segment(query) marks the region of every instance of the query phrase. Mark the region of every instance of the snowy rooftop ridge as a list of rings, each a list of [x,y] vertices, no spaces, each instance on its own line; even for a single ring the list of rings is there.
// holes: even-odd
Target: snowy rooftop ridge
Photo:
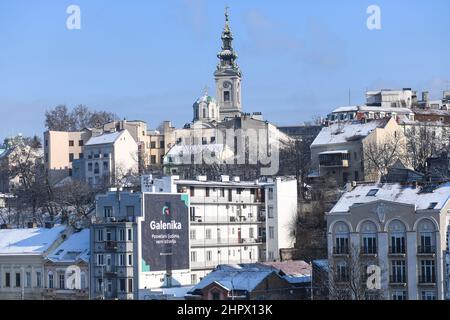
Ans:
[[[0,230],[0,255],[40,255],[46,252],[64,231],[66,227],[61,224],[50,229],[46,228],[11,229],[6,229]]]
[[[103,134],[98,136],[94,136],[89,139],[86,143],[85,145],[93,145],[106,144],[113,143],[120,138],[120,137],[125,131],[124,129],[123,131],[119,131],[108,133]]]
[[[398,184],[375,184],[359,185],[352,190],[343,194],[343,195],[329,213],[348,212],[351,206],[373,202],[381,200],[411,205],[415,207],[416,210],[441,210],[449,200],[450,196],[450,183],[444,183],[431,192],[423,192],[423,189],[419,187],[405,186]]]
[[[90,229],[84,229],[80,231],[75,233],[74,233],[68,237],[65,241],[49,254],[47,258],[51,261],[56,262],[76,262],[81,260],[89,263],[90,249]]]
[[[379,119],[370,121],[365,123],[359,121],[355,121],[331,124],[330,126],[322,128],[322,129],[316,138],[313,142],[311,146],[315,146],[333,144],[345,143],[350,140],[368,136],[371,132],[378,128],[383,128],[388,123],[389,119]]]

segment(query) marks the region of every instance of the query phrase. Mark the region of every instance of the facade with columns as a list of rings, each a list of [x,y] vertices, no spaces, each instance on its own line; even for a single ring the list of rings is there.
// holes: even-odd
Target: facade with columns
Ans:
[[[381,294],[383,298],[393,300],[442,300],[448,298],[448,268],[446,264],[448,253],[447,243],[450,203],[448,196],[450,192],[450,184],[446,184],[434,189],[427,187],[411,187],[394,184],[366,184],[357,186],[344,194],[332,210],[326,214],[328,233],[328,254],[330,265],[332,265],[330,277],[335,282],[345,286],[352,276],[350,265],[378,265],[381,271]],[[362,268],[362,274],[367,270]],[[364,281],[360,285],[367,285]]]

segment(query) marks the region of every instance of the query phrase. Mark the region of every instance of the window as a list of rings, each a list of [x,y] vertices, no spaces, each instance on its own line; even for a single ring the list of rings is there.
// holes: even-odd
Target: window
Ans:
[[[273,206],[268,206],[268,218],[274,218],[273,210]]]
[[[9,288],[10,286],[11,288],[11,277],[9,272],[6,272],[5,275],[5,287]]]
[[[110,229],[107,229],[106,232],[106,241],[111,241],[112,239],[112,233]]]
[[[21,287],[21,275],[20,273],[16,273],[15,276],[15,287]]]
[[[230,92],[228,91],[224,91],[224,100],[225,102],[229,102],[230,100]]]
[[[225,197],[225,188],[220,188],[220,197]]]
[[[196,285],[197,283],[197,275],[195,274],[191,274],[191,283],[192,285]]]
[[[119,241],[125,241],[125,229],[119,229]]]
[[[419,225],[418,227],[419,233],[419,242],[418,253],[422,254],[429,253],[434,253],[436,252],[435,247],[435,234],[434,236],[435,229],[434,225],[431,221],[427,220],[422,220]]]
[[[205,239],[207,240],[211,240],[211,229],[206,229],[205,232]]]
[[[79,277],[81,277],[80,281],[80,285],[81,289],[86,289],[86,276],[85,272],[81,272],[81,276]]]
[[[273,188],[269,188],[268,191],[268,198],[269,200],[273,200]]]
[[[69,162],[73,162],[74,158],[74,154],[73,153],[69,153]]]
[[[159,146],[160,149],[164,149],[164,144],[165,144],[164,140],[161,140]]]
[[[126,292],[126,279],[119,279],[119,291],[122,292]]]
[[[107,292],[110,293],[112,292],[112,281],[113,280],[109,279],[107,281]]]
[[[392,300],[407,300],[407,295],[406,291],[400,290],[402,291],[394,291],[392,294]]]
[[[31,272],[26,272],[26,284],[25,284],[27,288],[31,288],[32,285]]]
[[[128,254],[128,266],[132,266],[133,264],[133,258],[132,254]]]
[[[375,196],[377,193],[379,189],[371,189],[367,194],[367,196]]]
[[[428,207],[427,209],[430,210],[434,209],[437,205],[439,203],[435,202],[431,202]]]
[[[196,262],[197,260],[197,252],[195,251],[191,251],[190,258],[191,258],[191,262]]]
[[[215,143],[216,139],[214,136],[212,137],[210,137],[210,142],[211,144]]]
[[[155,141],[151,141],[150,146],[151,149],[156,149],[156,142]]]
[[[151,155],[151,164],[156,164],[156,156],[155,155]]]
[[[103,266],[104,264],[104,255],[102,254],[97,254],[97,265],[99,266]]]
[[[212,262],[212,251],[208,250],[206,252],[206,261],[210,262],[211,260]]]
[[[59,274],[59,289],[65,289],[65,274]]]
[[[74,145],[74,141],[73,140],[69,140],[69,147],[73,147]]]
[[[436,281],[435,272],[435,261],[433,260],[424,260],[420,261],[420,266],[419,283],[428,283],[428,284],[437,282]]]
[[[241,189],[243,188],[239,188],[236,190],[238,195],[241,195],[243,190]]]
[[[104,209],[104,217],[112,217],[113,208],[110,206],[105,206]]]
[[[36,272],[36,286],[37,288],[41,288],[42,286],[42,273],[40,272]]]
[[[49,289],[53,289],[54,287],[54,277],[52,272],[49,272],[48,275],[48,287]]]
[[[135,214],[135,207],[133,206],[126,206],[126,212],[128,217],[133,217]]]
[[[92,163],[88,163],[88,171],[91,172],[92,172],[93,168],[93,167]]]
[[[132,229],[127,229],[127,239],[128,241],[132,241]]]
[[[202,145],[206,145],[207,143],[207,138],[206,137],[202,137]]]
[[[190,189],[190,196],[193,197],[195,196],[195,188],[191,186]]]
[[[128,279],[128,291],[129,293],[133,293],[133,279]]]
[[[348,254],[349,252],[349,237],[350,237],[348,225],[346,223],[342,222],[338,222],[334,227],[334,240],[335,246],[333,249],[333,253],[336,254]]]
[[[99,278],[98,280],[97,278],[97,290],[98,292],[102,292],[104,291],[103,286],[103,279]]]
[[[100,169],[99,168],[99,164],[96,162],[94,165],[94,174],[99,174]]]
[[[195,207],[190,207],[190,221],[195,221]]]
[[[421,299],[424,300],[436,300],[436,293],[433,291],[422,291],[421,295]]]
[[[391,275],[390,282],[393,283],[406,283],[406,272],[405,261],[403,260],[393,260],[392,262],[391,271]]]
[[[83,140],[79,140],[78,143],[78,145],[81,146],[79,147],[84,146],[84,141]]]
[[[97,232],[97,241],[100,242],[104,241],[104,234],[103,229],[98,229]]]
[[[103,164],[103,170],[106,171],[108,170],[108,167],[109,165],[107,161],[104,161]]]
[[[347,282],[349,279],[349,271],[347,266],[345,262],[340,262],[342,263],[337,264],[336,273],[336,277],[338,282]]]
[[[254,237],[254,228],[250,227],[252,228],[249,228],[249,238],[253,239]]]
[[[191,229],[190,232],[190,240],[195,240],[196,238],[196,231],[195,229]]]
[[[205,190],[206,197],[210,197],[210,188],[207,187]]]
[[[83,153],[79,153],[79,159],[83,159],[84,158],[84,154]]]
[[[361,228],[362,240],[362,245],[361,252],[364,254],[376,254],[377,252],[377,228],[375,224],[373,222],[367,221],[368,222],[364,222]]]
[[[402,222],[398,220],[393,220],[389,225],[390,249],[389,253],[394,254],[404,254],[406,251],[406,230],[405,226]]]
[[[273,226],[269,226],[269,239],[274,239],[274,228]]]
[[[119,254],[119,266],[125,266],[125,254]]]

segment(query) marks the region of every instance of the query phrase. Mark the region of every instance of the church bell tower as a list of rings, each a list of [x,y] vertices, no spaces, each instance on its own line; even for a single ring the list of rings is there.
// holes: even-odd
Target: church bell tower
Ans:
[[[220,116],[221,120],[227,118],[241,115],[241,72],[238,65],[235,61],[238,57],[234,50],[232,45],[233,37],[230,27],[229,19],[228,6],[225,10],[225,26],[221,36],[222,42],[222,49],[218,54],[219,62],[216,70],[214,74],[216,86],[216,95],[217,101],[220,107]]]

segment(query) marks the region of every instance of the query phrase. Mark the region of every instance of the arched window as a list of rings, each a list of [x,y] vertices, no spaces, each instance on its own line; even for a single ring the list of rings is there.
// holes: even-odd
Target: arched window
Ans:
[[[96,162],[94,166],[94,174],[99,174],[99,164]]]
[[[203,108],[203,118],[204,118],[208,117],[206,115],[206,108]]]
[[[406,228],[404,223],[399,220],[394,220],[389,224],[389,228],[390,248],[389,252],[395,254],[402,254],[406,253]]]
[[[360,235],[361,233],[361,241],[362,245],[361,252],[364,254],[376,254],[377,252],[377,228],[375,224],[371,221],[365,221],[361,226]]]
[[[342,222],[337,222],[334,227],[333,234],[334,232],[334,243],[335,245],[334,250],[334,254],[348,254],[349,252],[349,238],[350,236],[349,229],[346,223]]]
[[[435,232],[436,232],[435,227],[432,221],[427,219],[425,219],[420,221],[417,228],[418,234],[418,253],[426,254],[427,253],[435,253],[436,249]]]

